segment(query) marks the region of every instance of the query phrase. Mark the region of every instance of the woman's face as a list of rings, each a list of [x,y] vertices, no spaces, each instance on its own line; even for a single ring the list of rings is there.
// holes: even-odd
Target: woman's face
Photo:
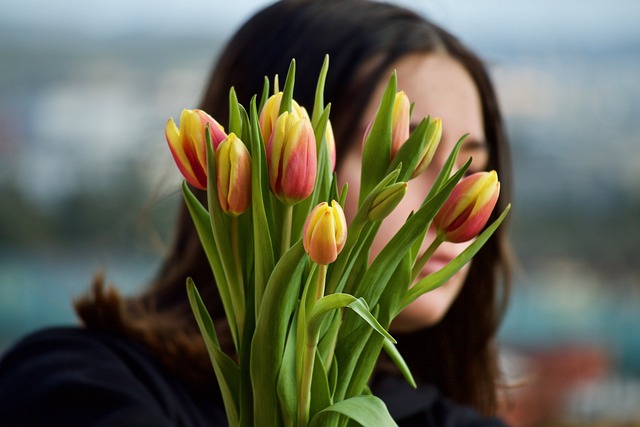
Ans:
[[[442,139],[431,164],[424,173],[409,182],[406,195],[395,211],[384,220],[373,243],[371,253],[373,259],[402,226],[411,212],[419,208],[447,157],[460,137],[465,134],[469,134],[462,147],[455,166],[460,167],[472,156],[473,160],[469,172],[485,170],[488,160],[488,149],[485,139],[482,112],[479,93],[468,72],[454,59],[445,54],[431,53],[427,54],[414,54],[403,58],[391,67],[397,71],[399,90],[405,91],[411,102],[415,103],[411,121],[412,129],[426,116],[442,118]],[[469,263],[443,286],[420,297],[399,314],[391,326],[393,332],[407,332],[433,325],[441,320],[459,293],[469,269]],[[359,125],[360,131],[341,165],[338,175],[341,181],[350,183],[345,209],[348,220],[356,213],[359,186],[361,159],[361,136],[369,122],[376,112],[387,82],[385,78],[377,87]],[[425,266],[418,280],[428,274],[438,270],[464,250],[470,243],[455,244],[443,243]],[[435,233],[431,228],[423,242],[422,250],[426,249],[433,240]]]

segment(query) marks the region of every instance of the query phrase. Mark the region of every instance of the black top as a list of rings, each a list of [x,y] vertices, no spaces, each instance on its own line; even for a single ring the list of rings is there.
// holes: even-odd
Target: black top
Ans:
[[[175,378],[171,376],[142,348],[127,340],[95,331],[75,328],[56,328],[38,332],[25,338],[6,354],[0,362],[0,424],[4,426],[40,426],[161,427],[178,426],[182,427],[227,426],[224,409],[216,406],[210,396],[194,396]]]
[[[76,328],[56,328],[41,331],[26,337],[0,359],[0,425],[5,426],[45,426],[156,427],[175,426],[194,427],[205,426],[214,427],[227,425],[224,411],[209,393],[198,396],[177,379],[168,374],[145,349],[127,340],[95,331]],[[403,381],[390,379],[375,391],[387,404],[391,413],[402,427],[420,426],[425,427],[504,427],[498,420],[482,418],[472,409],[456,405],[444,398],[432,387],[423,387],[412,391]]]

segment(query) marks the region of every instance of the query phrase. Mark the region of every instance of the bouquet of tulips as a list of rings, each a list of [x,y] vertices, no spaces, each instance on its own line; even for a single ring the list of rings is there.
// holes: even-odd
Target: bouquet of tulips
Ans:
[[[336,149],[329,119],[330,105],[324,106],[323,89],[329,61],[326,57],[319,75],[312,115],[292,99],[295,76],[295,60],[291,64],[282,92],[266,78],[262,95],[252,97],[248,110],[238,102],[234,90],[230,90],[228,131],[202,110],[183,110],[178,127],[170,118],[165,131],[172,154],[187,183],[207,191],[207,207],[202,205],[184,182],[183,194],[213,272],[235,346],[236,355],[223,353],[211,318],[191,278],[186,278],[189,299],[211,359],[230,426],[344,426],[351,420],[363,425],[395,425],[383,402],[369,392],[367,384],[381,350],[385,350],[411,385],[415,382],[387,330],[394,317],[417,297],[440,286],[473,257],[498,226],[508,211],[481,233],[495,205],[500,188],[496,172],[477,173],[462,179],[470,162],[452,174],[454,161],[463,139],[459,141],[421,206],[372,261],[369,249],[382,220],[394,210],[406,192],[407,182],[426,168],[437,147],[443,129],[439,119],[424,118],[410,135],[409,128],[410,103],[403,92],[398,93],[395,72],[390,78],[377,114],[365,134],[358,210],[348,228],[342,208],[348,187],[337,188],[334,166]],[[442,241],[460,242],[476,238],[464,252],[440,270],[417,281],[418,273]],[[418,253],[427,230],[433,222],[438,236],[426,251]]]

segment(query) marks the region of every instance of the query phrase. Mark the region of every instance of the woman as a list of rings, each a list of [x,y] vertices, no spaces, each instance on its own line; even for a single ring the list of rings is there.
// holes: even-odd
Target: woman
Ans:
[[[482,63],[452,36],[410,11],[393,6],[357,0],[293,1],[278,2],[258,13],[237,31],[218,61],[200,107],[222,123],[227,123],[227,99],[229,86],[235,87],[240,102],[246,105],[252,95],[261,93],[264,76],[285,75],[292,57],[297,63],[295,98],[301,105],[312,106],[316,80],[325,54],[330,55],[330,66],[325,89],[325,100],[332,103],[331,117],[337,146],[337,167],[339,175],[353,175],[362,133],[377,104],[380,90],[393,68],[398,70],[399,84],[416,104],[415,118],[426,114],[443,115],[445,133],[434,166],[462,133],[473,132],[464,150],[474,152],[473,169],[496,169],[502,181],[502,194],[495,212],[501,212],[507,199],[509,159],[496,98]],[[75,308],[87,329],[48,331],[27,339],[6,357],[0,369],[4,381],[0,389],[0,403],[8,396],[26,400],[42,399],[41,412],[21,412],[41,420],[59,416],[68,424],[72,407],[85,424],[100,417],[127,420],[130,425],[204,425],[203,419],[218,420],[223,418],[219,397],[217,407],[211,403],[213,371],[186,298],[185,277],[193,278],[216,321],[218,331],[224,330],[225,319],[210,269],[186,208],[182,205],[173,246],[147,291],[133,298],[122,298],[112,289],[104,289],[101,277],[96,280],[92,295],[78,301]],[[501,274],[506,272],[504,237],[502,227],[459,275],[445,285],[437,298],[420,298],[400,315],[393,327],[401,351],[421,386],[420,391],[397,394],[396,374],[383,360],[372,386],[387,402],[401,425],[501,425],[496,421],[481,418],[479,414],[492,415],[496,410],[496,358],[493,339],[507,296]],[[63,352],[74,344],[82,349],[73,361],[80,364],[85,357],[100,363],[103,351],[110,353],[104,369],[96,374],[92,370],[79,387],[60,365],[41,355],[46,350]],[[40,382],[27,391],[17,385],[44,375],[45,368],[61,371],[62,380],[48,388]],[[57,396],[89,399],[92,390],[101,403],[84,412],[78,404],[62,408]],[[446,89],[464,88],[462,97],[437,94],[440,80]],[[428,173],[409,191],[424,195]],[[449,97],[468,109],[464,114],[450,114],[457,106],[446,104]],[[382,229],[380,245],[393,227],[393,217]],[[146,358],[157,361],[153,372],[139,360]],[[461,248],[444,246],[445,257],[454,255]],[[124,366],[135,378],[129,378],[113,365]],[[435,90],[430,94],[421,90],[425,84]],[[0,415],[12,414],[0,404]],[[410,196],[402,209],[412,209]],[[401,396],[402,404],[394,408],[396,397]],[[413,398],[418,405],[407,405]]]

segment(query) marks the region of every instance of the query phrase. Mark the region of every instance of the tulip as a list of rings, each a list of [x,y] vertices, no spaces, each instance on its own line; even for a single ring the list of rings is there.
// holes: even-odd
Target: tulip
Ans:
[[[396,93],[392,114],[392,135],[390,156],[390,160],[393,159],[400,148],[410,136],[410,114],[411,106],[408,98],[404,91]],[[375,118],[375,116],[368,125],[363,138],[363,144],[366,142],[372,129]]]
[[[490,172],[478,172],[463,179],[458,183],[447,200],[434,218],[433,223],[439,238],[445,241],[460,243],[470,240],[480,233],[487,222],[499,196],[500,185],[496,171]]]
[[[327,121],[327,126],[325,135],[329,157],[330,167],[330,171],[333,173],[335,169],[336,157],[336,150],[335,139],[332,126],[330,120]]]
[[[391,153],[390,157],[392,160],[400,148],[406,141],[409,137],[410,133],[410,115],[411,105],[409,100],[404,91],[400,91],[396,95],[392,115],[392,134]]]
[[[293,205],[307,198],[313,191],[315,185],[317,166],[316,144],[313,130],[309,119],[296,113],[284,112],[277,120],[266,149],[270,186],[275,195],[284,203],[288,205]]]
[[[347,227],[344,213],[340,205],[334,199],[329,207],[328,202],[323,202],[317,205],[309,214],[304,225],[303,232],[303,245],[305,250],[311,259],[316,263],[320,265],[327,265],[335,261],[338,255],[344,246],[347,235]]]
[[[421,174],[429,165],[439,145],[442,134],[442,122],[440,118],[435,118],[429,122],[426,137],[425,136],[426,142],[423,151],[420,155],[420,159],[410,178],[414,178]]]
[[[228,137],[220,143],[215,153],[215,160],[218,195],[218,200],[223,211],[233,216],[237,216],[241,214],[249,207],[251,199],[251,160],[250,155],[245,145],[234,133],[230,133]]]
[[[267,99],[261,111],[259,119],[259,125],[264,142],[267,143],[270,138],[272,133],[275,128],[277,120],[280,115],[280,108],[283,95],[283,92],[278,92]],[[292,100],[292,111],[300,117],[304,117],[309,118],[308,114],[304,108],[299,106],[299,104],[294,100]]]
[[[380,221],[387,217],[398,205],[406,193],[408,185],[406,182],[398,182],[384,188],[374,199],[368,213],[368,219],[372,221]]]
[[[208,124],[214,148],[215,149],[226,137],[223,127],[204,111],[200,110],[190,110],[184,109],[181,114],[179,129],[171,117],[168,121],[165,130],[165,135],[176,164],[187,182],[197,188],[205,190],[207,185],[206,144],[205,131]]]

